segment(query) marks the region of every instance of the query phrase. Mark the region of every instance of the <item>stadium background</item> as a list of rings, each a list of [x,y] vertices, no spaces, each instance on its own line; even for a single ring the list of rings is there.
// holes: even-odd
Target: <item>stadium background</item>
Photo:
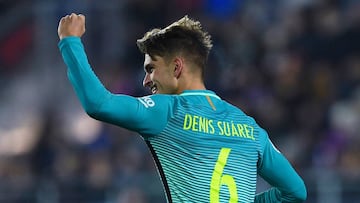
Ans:
[[[163,191],[150,154],[139,136],[126,130],[90,119],[83,111],[66,77],[66,69],[58,51],[57,25],[61,17],[72,12],[83,13],[87,18],[87,31],[83,39],[90,61],[99,77],[112,92],[141,96],[149,93],[141,87],[143,73],[143,56],[137,50],[135,41],[151,28],[164,26],[186,14],[201,21],[213,38],[214,46],[207,69],[206,80],[207,87],[256,118],[259,124],[267,129],[273,141],[288,158],[305,180],[308,190],[308,203],[319,203],[360,202],[360,18],[360,0],[316,0],[271,0],[110,0],[102,1],[80,0],[63,1],[49,0],[0,0],[0,202],[18,203],[79,203],[84,202],[130,203],[165,202]],[[268,187],[263,181],[259,181],[259,191]]]

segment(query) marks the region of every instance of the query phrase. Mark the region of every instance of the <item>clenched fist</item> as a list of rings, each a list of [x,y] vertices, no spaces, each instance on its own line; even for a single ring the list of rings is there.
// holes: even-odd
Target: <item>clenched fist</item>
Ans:
[[[60,20],[58,28],[58,35],[60,40],[66,37],[71,36],[81,37],[85,32],[85,16],[81,14],[78,15],[74,13],[70,14],[72,15],[67,15]]]

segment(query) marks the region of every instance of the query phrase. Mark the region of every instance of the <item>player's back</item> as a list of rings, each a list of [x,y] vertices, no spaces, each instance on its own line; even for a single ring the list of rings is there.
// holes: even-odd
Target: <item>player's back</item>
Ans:
[[[158,165],[167,193],[169,202],[230,202],[253,202],[256,189],[257,164],[260,151],[259,136],[259,128],[253,119],[245,114],[237,108],[222,100],[210,91],[188,91],[178,96],[173,96],[172,101],[173,102],[172,115],[165,128],[159,135],[148,137],[147,142],[151,148]]]
[[[156,95],[137,98],[121,94],[112,94],[103,86],[89,66],[80,38],[74,37],[69,37],[61,40],[59,46],[64,60],[68,67],[68,76],[83,107],[90,116],[96,119],[138,132],[143,136],[152,151],[164,183],[169,202],[253,202],[255,197],[256,202],[303,202],[306,198],[306,188],[304,182],[284,156],[274,147],[268,137],[267,133],[256,124],[253,119],[245,115],[242,111],[223,101],[210,91],[187,91],[180,95]],[[259,175],[272,186],[272,188],[255,196],[255,186],[257,170]]]

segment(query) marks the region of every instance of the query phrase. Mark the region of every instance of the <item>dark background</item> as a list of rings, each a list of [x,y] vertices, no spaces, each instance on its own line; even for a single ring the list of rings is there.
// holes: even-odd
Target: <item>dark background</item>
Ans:
[[[206,85],[224,99],[236,105],[255,118],[259,124],[267,130],[274,143],[289,160],[304,179],[308,190],[308,202],[321,203],[360,202],[360,21],[360,1],[352,0],[335,1],[287,0],[142,0],[64,0],[0,0],[0,202],[18,203],[82,203],[165,202],[165,196],[151,156],[142,139],[135,133],[91,119],[83,111],[66,76],[66,69],[58,50],[57,26],[61,17],[72,12],[86,14],[87,30],[83,38],[90,62],[99,77],[111,92],[140,96],[150,93],[142,87],[143,69],[143,56],[137,49],[135,42],[150,28],[163,27],[187,14],[191,17],[200,20],[203,26],[212,36],[214,45],[206,72]],[[261,179],[257,190],[262,191],[268,187]]]

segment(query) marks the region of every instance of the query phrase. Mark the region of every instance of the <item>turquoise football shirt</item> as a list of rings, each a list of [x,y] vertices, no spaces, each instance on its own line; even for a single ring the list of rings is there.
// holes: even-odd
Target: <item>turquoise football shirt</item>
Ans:
[[[271,142],[266,131],[257,124],[254,119],[236,107],[223,100],[213,92],[209,90],[188,90],[178,95],[168,95],[160,94],[136,98],[121,94],[112,94],[104,87],[92,70],[80,39],[76,37],[67,37],[59,42],[59,49],[68,68],[68,76],[86,112],[93,118],[138,132],[145,140],[153,156],[164,186],[168,202],[194,202],[198,203],[239,202],[303,202],[306,197],[306,188],[302,180],[287,160],[274,146]],[[267,191],[255,195],[257,174],[264,178],[272,187]]]

